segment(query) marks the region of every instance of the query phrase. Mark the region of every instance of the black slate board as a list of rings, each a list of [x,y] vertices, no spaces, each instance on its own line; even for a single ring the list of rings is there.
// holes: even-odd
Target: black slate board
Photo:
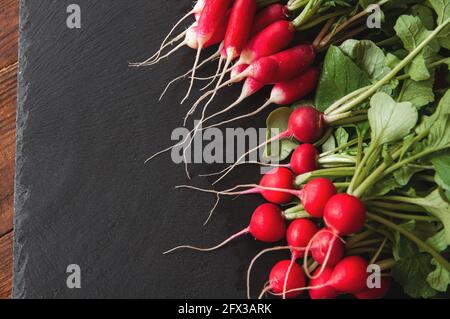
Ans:
[[[204,254],[184,251],[162,257],[162,252],[178,244],[191,243],[205,246],[216,243],[246,226],[252,211],[261,201],[255,197],[236,200],[223,199],[210,225],[202,226],[208,212],[215,200],[214,196],[185,191],[174,191],[174,185],[187,183],[183,166],[173,164],[168,154],[144,166],[147,156],[169,145],[171,131],[179,126],[188,106],[179,106],[179,102],[188,87],[186,83],[177,84],[160,104],[157,100],[166,83],[193,64],[193,51],[184,49],[156,67],[130,70],[126,62],[142,59],[152,53],[177,19],[190,9],[191,0],[168,1],[162,0],[76,0],[82,11],[82,29],[72,30],[66,27],[67,5],[75,1],[49,0],[21,0],[19,97],[17,125],[17,161],[15,209],[14,298],[241,298],[245,297],[245,271],[250,259],[265,246],[257,243],[248,237],[236,241],[220,251]],[[221,187],[257,181],[259,177],[257,169],[248,167],[235,172]],[[260,263],[253,279],[255,293],[260,290],[275,259],[273,254]],[[82,289],[68,289],[66,285],[66,266],[78,263],[82,273]],[[239,88],[235,87],[220,95],[212,110],[236,98]],[[220,165],[197,165],[190,170],[193,176],[219,169]],[[237,125],[263,127],[267,113]],[[245,110],[261,103],[269,92],[264,91],[241,107]],[[210,179],[195,177],[190,183],[209,188]],[[201,74],[211,74],[216,68],[212,65]]]

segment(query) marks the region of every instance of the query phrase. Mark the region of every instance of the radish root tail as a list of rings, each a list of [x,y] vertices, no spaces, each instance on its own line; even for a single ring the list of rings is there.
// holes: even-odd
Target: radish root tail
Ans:
[[[167,251],[162,254],[168,254],[177,250],[182,249],[189,249],[202,252],[208,252],[216,250],[223,247],[224,246],[233,240],[249,232],[249,228],[246,228],[231,236],[227,239],[221,243],[213,247],[207,248],[201,248],[188,245],[186,245],[178,246]]]

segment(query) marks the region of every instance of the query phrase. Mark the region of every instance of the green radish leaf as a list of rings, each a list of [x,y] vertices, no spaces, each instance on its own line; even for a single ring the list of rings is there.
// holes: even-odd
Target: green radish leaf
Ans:
[[[392,270],[392,274],[394,279],[403,286],[404,292],[414,298],[429,298],[436,295],[436,291],[431,287],[427,281],[427,277],[433,270],[431,263],[432,258],[429,254],[420,252],[416,244],[407,239],[398,232],[395,232],[395,239],[393,249],[393,254],[396,261],[395,265]],[[415,227],[414,221],[400,225],[410,231],[413,231]]]
[[[338,146],[344,145],[344,144],[348,143],[349,139],[349,134],[343,127],[339,127],[335,130],[334,134]]]
[[[447,249],[448,245],[446,241],[445,235],[445,231],[443,230],[441,230],[431,237],[429,237],[426,241],[427,244],[429,245],[438,252],[441,252]]]
[[[429,153],[440,151],[450,147],[450,88],[442,98],[435,112],[429,116],[424,116],[422,121],[416,128],[416,133],[426,135],[427,137],[425,141],[420,146],[424,148]]]
[[[444,152],[442,153],[432,157],[431,160],[436,172],[436,183],[446,190],[446,191],[450,191],[450,153],[448,152]]]
[[[391,143],[402,139],[408,135],[411,130],[415,127],[418,119],[418,112],[412,105],[410,102],[405,102],[397,103],[387,94],[380,92],[373,96],[370,103],[371,107],[368,112],[368,118],[372,132],[371,136],[373,145],[381,145],[387,143]]]
[[[383,196],[396,189],[401,188],[401,186],[392,175],[378,182],[367,192],[367,196],[370,197],[376,197]]]
[[[336,147],[336,142],[335,138],[333,134],[331,134],[327,140],[322,144],[322,152],[326,152],[334,150]]]
[[[344,42],[340,47],[340,48],[345,54],[351,58],[360,69],[366,72],[370,79],[375,80],[379,80],[384,76],[392,70],[387,66],[386,62],[386,58],[383,51],[378,47],[372,41],[368,40],[355,40],[351,39]]]
[[[434,29],[436,25],[435,20],[432,9],[424,5],[420,4],[416,4],[411,7],[411,13],[415,16],[419,17],[421,20],[424,26],[428,29]]]
[[[406,186],[415,174],[424,170],[424,168],[420,167],[415,167],[409,166],[407,165],[397,170],[393,173],[395,180],[402,186]]]
[[[441,292],[446,292],[450,283],[450,273],[443,267],[434,259],[431,259],[431,264],[436,267],[435,270],[428,274],[427,278],[426,279],[429,285],[434,289]]]
[[[387,53],[385,60],[386,65],[391,68],[393,68],[402,61],[401,60],[397,55],[391,53]]]
[[[315,105],[319,110],[323,111],[336,101],[351,92],[370,84],[370,80],[367,74],[362,70],[347,56],[337,46],[330,46],[326,55],[315,98]]]
[[[435,97],[433,90],[434,80],[434,75],[427,80],[421,81],[416,81],[409,79],[404,82],[403,92],[399,101],[403,102],[407,101],[412,103],[414,107],[418,109],[434,101]]]
[[[400,38],[404,46],[409,52],[413,51],[416,47],[428,37],[432,31],[425,28],[422,21],[419,17],[408,15],[401,15],[398,19],[394,27],[398,37]],[[427,65],[433,60],[440,48],[439,42],[437,40],[433,40],[424,50],[414,58],[407,70],[408,73],[414,81],[420,81],[428,79],[432,76],[428,70]]]
[[[425,197],[411,198],[408,202],[418,205],[422,207],[426,210],[432,215],[440,220],[444,226],[446,240],[447,244],[450,244],[450,203],[447,201],[446,196],[443,190],[438,188]]]
[[[403,15],[398,18],[396,23],[395,28],[397,35],[401,40],[406,50],[410,52],[414,50],[417,46],[427,38],[430,34],[432,32],[425,28],[420,18],[408,15]],[[430,45],[435,51],[439,51],[439,46],[436,41],[432,41]]]
[[[428,0],[431,5],[435,11],[438,17],[437,19],[437,23],[439,24],[443,23],[446,19],[450,17],[450,2],[447,0]],[[448,26],[440,33],[438,38],[441,45],[447,49],[450,49],[450,26]]]
[[[280,107],[271,112],[267,119],[266,124],[267,125],[266,138],[267,140],[278,134],[287,130],[288,126],[288,121],[293,109],[289,107]],[[289,139],[284,139],[270,144],[266,145],[263,156],[265,160],[276,161],[281,161],[287,158],[295,148],[299,145],[296,141]]]

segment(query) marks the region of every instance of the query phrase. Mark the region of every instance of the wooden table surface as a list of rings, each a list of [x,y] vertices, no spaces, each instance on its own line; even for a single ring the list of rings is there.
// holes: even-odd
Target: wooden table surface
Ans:
[[[15,140],[16,88],[18,37],[18,6],[19,0],[0,0],[0,298],[9,298],[11,294],[12,282],[12,255],[13,233],[13,202],[14,180]]]

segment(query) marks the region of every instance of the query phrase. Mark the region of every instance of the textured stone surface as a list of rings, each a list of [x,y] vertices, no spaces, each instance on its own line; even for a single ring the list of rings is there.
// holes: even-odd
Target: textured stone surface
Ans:
[[[15,201],[14,276],[14,297],[102,298],[109,297],[175,297],[236,298],[245,297],[245,271],[249,261],[264,245],[257,244],[249,237],[240,239],[224,249],[213,253],[181,252],[163,256],[162,252],[176,245],[188,243],[206,246],[216,243],[246,226],[252,211],[260,201],[256,196],[233,200],[224,198],[209,226],[201,226],[216,198],[210,195],[173,189],[175,185],[187,183],[183,166],[173,164],[167,154],[144,166],[144,161],[149,155],[169,145],[171,131],[181,124],[186,110],[191,104],[178,105],[187,87],[186,82],[175,85],[160,104],[157,100],[166,83],[189,68],[195,56],[191,50],[183,49],[168,60],[152,68],[130,69],[126,63],[152,54],[170,28],[189,8],[191,1],[139,0],[64,1],[60,0],[21,0],[20,76],[17,130],[17,168]],[[257,181],[259,176],[255,167],[247,167],[233,173],[220,188]],[[82,12],[82,30],[71,30],[66,27],[66,6],[74,2],[80,5]],[[66,287],[66,267],[70,264],[79,264],[82,272],[82,288],[71,290]],[[262,287],[273,261],[273,255],[259,263],[252,281],[255,285],[254,293]],[[191,168],[194,179],[188,183],[209,188],[211,180],[195,177],[200,173],[216,171],[222,166],[197,165]],[[217,110],[238,95],[238,87],[220,96],[210,109]],[[262,103],[269,92],[265,91],[242,106],[241,113]],[[261,117],[244,122],[239,125],[264,127],[265,112]],[[206,75],[216,70],[214,64],[202,72]]]

